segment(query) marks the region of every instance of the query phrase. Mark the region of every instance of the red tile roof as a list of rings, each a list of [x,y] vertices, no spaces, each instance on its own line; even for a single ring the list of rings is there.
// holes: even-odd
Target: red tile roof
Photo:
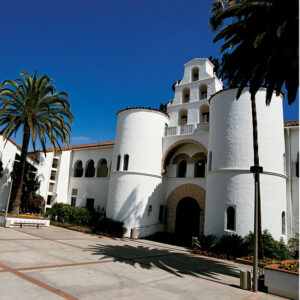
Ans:
[[[296,120],[292,121],[288,121],[284,122],[284,126],[286,127],[295,126],[299,126],[299,120]]]
[[[113,141],[109,141],[107,142],[102,142],[96,143],[84,144],[71,146],[67,146],[59,148],[56,148],[57,151],[63,151],[77,149],[92,148],[96,147],[111,146],[115,144],[115,142]],[[46,148],[46,152],[52,152],[53,150],[52,148],[48,148],[47,150]],[[39,150],[36,152],[43,152],[43,150]],[[28,153],[31,154],[35,152],[33,152]]]

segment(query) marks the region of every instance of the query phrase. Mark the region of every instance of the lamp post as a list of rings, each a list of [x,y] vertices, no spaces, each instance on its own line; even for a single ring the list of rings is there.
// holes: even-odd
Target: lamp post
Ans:
[[[258,262],[258,205],[259,205],[258,201],[259,197],[259,174],[263,172],[263,167],[259,166],[251,166],[250,171],[254,174],[255,184],[255,193],[254,214],[254,251],[253,272],[253,291],[257,293],[258,287],[258,280],[257,276]]]
[[[7,201],[6,205],[5,214],[4,223],[4,227],[6,227],[6,222],[7,218],[8,208],[10,200],[11,191],[13,183],[13,180],[9,181],[11,182],[7,182],[10,183],[9,192]]]

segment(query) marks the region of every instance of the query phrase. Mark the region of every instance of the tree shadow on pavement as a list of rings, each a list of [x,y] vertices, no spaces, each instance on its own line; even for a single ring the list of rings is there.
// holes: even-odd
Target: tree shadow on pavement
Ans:
[[[227,277],[227,283],[231,283],[230,277],[239,278],[239,269],[233,264],[229,262],[228,263],[220,260],[211,259],[187,253],[168,249],[156,248],[150,246],[126,244],[124,245],[108,245],[99,244],[88,247],[91,252],[92,250],[92,255],[97,255],[101,256],[100,260],[115,258],[118,261],[122,263],[128,264],[134,267],[139,266],[142,268],[147,269],[158,268],[166,271],[176,276],[182,277],[183,274],[191,275],[197,277],[205,277],[222,282]]]

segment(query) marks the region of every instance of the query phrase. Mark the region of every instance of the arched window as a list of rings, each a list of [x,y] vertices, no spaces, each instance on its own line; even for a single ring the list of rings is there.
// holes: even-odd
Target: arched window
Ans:
[[[107,177],[108,173],[108,170],[107,163],[106,159],[102,159],[98,161],[97,168],[97,177]]]
[[[128,170],[129,159],[129,155],[127,153],[124,157],[124,159],[123,170],[126,171]]]
[[[195,162],[194,171],[194,176],[197,177],[201,177],[201,178],[205,177],[205,166],[206,162],[202,159],[200,159]]]
[[[189,88],[184,88],[182,92],[182,103],[186,103],[190,101],[190,92]]]
[[[181,109],[178,114],[178,121],[179,125],[186,125],[187,123],[187,110],[185,109]]]
[[[82,162],[83,161],[79,160],[75,162],[74,169],[74,177],[82,177],[83,175],[83,169]]]
[[[89,160],[86,166],[85,175],[85,177],[94,177],[95,173],[94,161],[93,160]]]
[[[177,166],[177,177],[186,177],[187,164],[186,160],[183,160],[179,161],[179,162]]]
[[[201,84],[199,88],[199,99],[202,100],[207,99],[207,85],[205,84]]]
[[[209,106],[207,105],[202,105],[200,108],[200,122],[209,122]]]
[[[282,214],[281,219],[282,217],[282,235],[285,235],[285,224],[286,222],[285,217],[285,213],[283,210]]]
[[[230,206],[227,209],[227,229],[230,230],[235,230],[235,211],[234,207]]]
[[[119,171],[120,167],[121,160],[121,156],[119,155],[118,154],[117,162],[117,166],[116,170]]]
[[[194,67],[192,70],[192,81],[196,81],[199,80],[199,68],[198,67]]]
[[[202,152],[201,152],[194,154],[192,158],[194,163],[194,177],[205,177],[205,173],[207,160],[206,154]]]

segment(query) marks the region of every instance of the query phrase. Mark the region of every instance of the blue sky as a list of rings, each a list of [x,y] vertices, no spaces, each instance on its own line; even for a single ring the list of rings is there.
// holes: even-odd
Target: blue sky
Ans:
[[[211,1],[187,0],[183,1],[173,0],[60,0],[0,0],[0,81],[17,78],[22,70],[31,73],[37,70],[39,75],[46,74],[55,80],[55,84],[58,90],[67,92],[75,120],[72,130],[72,144],[79,144],[114,140],[117,119],[116,112],[123,108],[133,106],[149,106],[155,108],[173,98],[172,84],[183,76],[183,64],[196,57],[218,56],[218,45],[212,43],[214,35],[211,31],[208,24]],[[289,107],[285,98],[284,105],[285,120],[298,120],[299,100]],[[18,136],[16,142],[21,143]]]

